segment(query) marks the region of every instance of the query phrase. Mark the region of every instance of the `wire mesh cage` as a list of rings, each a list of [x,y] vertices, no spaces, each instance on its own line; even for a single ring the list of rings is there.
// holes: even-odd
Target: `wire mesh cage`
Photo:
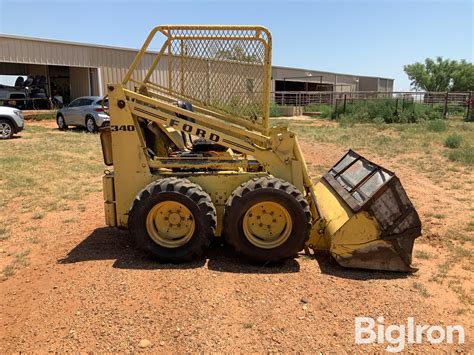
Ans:
[[[256,26],[159,26],[153,30],[129,71],[123,84],[130,80],[145,85],[149,90],[186,100],[198,106],[218,111],[222,114],[221,119],[230,116],[241,121],[245,126],[263,130],[267,128],[269,111],[271,64],[271,36],[265,28]],[[165,36],[165,41],[143,79],[133,71],[139,66],[138,58],[145,53],[150,42],[158,31]],[[157,70],[162,75],[154,75]]]

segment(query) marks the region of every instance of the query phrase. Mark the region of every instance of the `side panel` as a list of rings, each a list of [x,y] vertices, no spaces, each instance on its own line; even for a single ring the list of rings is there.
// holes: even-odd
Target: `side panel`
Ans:
[[[104,205],[104,209],[106,224],[113,227],[117,225],[116,214],[115,200],[114,185],[114,174],[103,175],[103,187]]]
[[[112,142],[112,151],[114,167],[114,176],[115,196],[117,216],[117,226],[123,227],[127,227],[128,211],[134,198],[140,190],[150,183],[153,179],[143,148],[145,146],[141,132],[137,129],[139,126],[133,118],[125,99],[125,96],[120,85],[115,85],[112,90],[108,89],[110,110],[110,126]]]

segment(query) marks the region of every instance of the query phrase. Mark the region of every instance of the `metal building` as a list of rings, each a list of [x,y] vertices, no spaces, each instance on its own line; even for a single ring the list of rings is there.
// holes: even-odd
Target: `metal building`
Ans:
[[[46,96],[51,98],[55,93],[63,96],[65,104],[78,96],[95,95],[105,95],[107,83],[120,83],[136,54],[138,50],[132,49],[99,45],[78,43],[0,34],[0,75],[41,76],[45,78],[46,90]],[[314,91],[393,91],[393,79],[342,74],[303,69],[274,66],[272,70],[272,92]],[[155,82],[160,82],[167,86],[166,70],[161,70],[159,66],[151,79]],[[142,63],[143,68],[149,67],[157,53],[148,53]],[[166,65],[165,61],[159,65]]]

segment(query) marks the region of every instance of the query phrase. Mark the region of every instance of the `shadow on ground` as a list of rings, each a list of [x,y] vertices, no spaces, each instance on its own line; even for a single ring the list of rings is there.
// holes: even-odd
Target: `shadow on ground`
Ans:
[[[161,264],[151,257],[145,254],[136,248],[130,234],[126,231],[108,227],[102,227],[95,230],[86,238],[69,252],[59,263],[66,264],[100,260],[115,260],[113,267],[125,269],[146,269],[150,270],[167,269],[190,269],[203,267],[207,263],[208,269],[219,272],[265,274],[294,273],[300,271],[300,266],[297,260],[292,259],[270,265],[261,265],[249,263],[238,257],[230,247],[222,243],[216,237],[216,241],[211,244],[204,258],[190,262],[178,264]]]
[[[349,269],[341,267],[329,255],[319,253],[314,256],[301,256],[297,259],[292,259],[277,263],[269,264],[261,264],[249,263],[240,257],[227,245],[217,238],[210,246],[204,258],[190,262],[178,264],[164,264],[158,262],[150,256],[137,249],[128,231],[107,227],[102,227],[95,230],[68,253],[59,263],[66,264],[98,260],[115,260],[112,267],[124,269],[146,269],[150,270],[165,269],[190,269],[203,267],[207,264],[208,269],[219,272],[259,274],[295,273],[300,271],[300,262],[304,258],[316,261],[322,274],[348,279],[360,280],[391,279],[407,278],[410,273],[388,272],[358,269]]]
[[[315,260],[318,264],[322,274],[325,274],[335,276],[341,278],[356,280],[373,280],[384,279],[388,280],[395,279],[401,279],[409,277],[410,273],[402,272],[395,272],[383,271],[360,269],[354,269],[344,268],[337,264],[335,260],[326,253],[318,253],[313,256],[309,257]]]

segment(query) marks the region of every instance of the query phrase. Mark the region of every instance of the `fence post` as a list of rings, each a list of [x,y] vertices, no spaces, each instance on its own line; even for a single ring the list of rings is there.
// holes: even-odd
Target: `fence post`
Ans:
[[[399,99],[397,96],[396,100],[395,115],[396,116],[398,116],[398,103]]]
[[[344,94],[344,100],[343,113],[346,113],[346,94]]]
[[[473,104],[472,97],[472,91],[470,91],[469,94],[467,101],[467,110],[466,121],[470,121],[470,117]]]
[[[449,94],[447,90],[445,97],[445,103],[443,113],[443,118],[446,119],[448,110],[448,96]]]

